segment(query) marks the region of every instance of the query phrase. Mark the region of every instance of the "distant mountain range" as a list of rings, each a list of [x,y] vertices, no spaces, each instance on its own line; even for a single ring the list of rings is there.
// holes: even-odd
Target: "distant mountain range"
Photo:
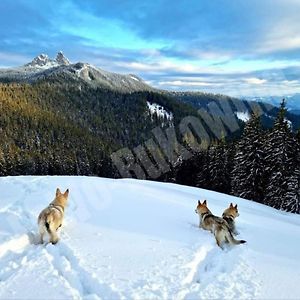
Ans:
[[[236,121],[244,123],[249,119],[253,110],[259,110],[262,115],[263,125],[267,127],[271,127],[276,116],[282,97],[252,97],[240,99],[223,95],[199,92],[179,92],[160,90],[150,86],[137,76],[132,74],[124,75],[106,71],[84,62],[71,63],[61,50],[53,60],[47,54],[41,54],[36,57],[30,62],[22,66],[13,68],[0,69],[0,82],[5,83],[27,83],[32,84],[42,82],[66,84],[76,84],[79,88],[83,85],[90,88],[112,91],[120,93],[150,92],[174,99],[176,102],[188,104],[195,109],[205,111],[213,116],[218,117],[234,118]],[[288,102],[289,113],[287,117],[291,122],[294,129],[299,128],[300,124],[299,118],[296,115],[300,114],[300,93],[293,96],[287,96]],[[156,110],[148,102],[148,111],[152,114],[156,114],[160,119],[162,115],[161,110],[166,112],[166,114],[173,113],[158,103],[154,103]]]
[[[300,94],[298,93],[297,93],[293,95],[281,96],[259,97],[245,97],[245,100],[250,101],[263,102],[272,104],[274,106],[279,106],[283,98],[286,100],[287,108],[288,108],[290,112],[295,114],[300,115]]]
[[[227,118],[234,118],[240,122],[244,123],[248,121],[253,111],[258,112],[261,116],[262,123],[264,127],[268,128],[272,127],[278,112],[280,102],[272,104],[272,103],[262,101],[261,99],[244,100],[220,94],[216,94],[200,92],[168,92],[167,90],[166,94],[179,100],[182,102],[192,105],[194,108],[206,111],[215,116],[222,116],[226,115]],[[287,119],[294,130],[298,129],[300,126],[300,116],[292,110],[287,111]]]
[[[105,71],[85,63],[78,63],[72,64],[59,52],[55,59],[51,59],[46,55],[40,55],[24,66],[8,69],[0,69],[0,105],[1,109],[0,124],[1,137],[0,142],[0,175],[41,174],[61,174],[94,175],[114,177],[115,173],[110,157],[111,153],[125,147],[132,148],[142,144],[147,140],[153,137],[152,130],[158,127],[163,129],[171,127],[177,130],[179,122],[186,116],[197,116],[197,110],[191,106],[156,91],[134,75],[121,75]],[[210,130],[209,135],[214,135]]]
[[[150,86],[137,76],[132,74],[125,75],[109,72],[83,62],[71,63],[60,51],[53,60],[43,53],[23,66],[12,68],[0,69],[0,101],[2,112],[0,119],[2,137],[0,141],[0,173],[14,175],[24,174],[24,168],[28,167],[27,174],[94,174],[104,176],[114,176],[111,165],[110,154],[123,147],[134,147],[140,145],[153,136],[152,131],[155,127],[166,128],[173,127],[179,137],[179,123],[187,116],[195,116],[203,123],[210,138],[214,140],[224,134],[230,137],[239,136],[244,125],[250,117],[252,111],[260,110],[264,126],[271,127],[279,109],[269,104],[258,104],[254,101],[242,100],[226,96],[196,92],[175,92],[156,89]],[[300,117],[290,112],[286,116],[294,130],[300,127]],[[228,126],[233,121],[240,125],[233,133]],[[32,168],[32,160],[36,164]],[[220,128],[220,122],[225,123]]]
[[[154,90],[137,76],[131,74],[127,75],[122,75],[115,73],[105,71],[99,68],[97,68],[87,63],[78,62],[78,63],[71,64],[61,51],[59,51],[55,59],[51,59],[45,54],[41,54],[33,59],[32,62],[26,64],[20,67],[5,69],[0,69],[0,82],[20,82],[33,83],[45,79],[50,80],[54,79],[56,80],[60,79],[77,81],[82,80],[89,85],[93,87],[100,87],[124,92],[147,91]]]

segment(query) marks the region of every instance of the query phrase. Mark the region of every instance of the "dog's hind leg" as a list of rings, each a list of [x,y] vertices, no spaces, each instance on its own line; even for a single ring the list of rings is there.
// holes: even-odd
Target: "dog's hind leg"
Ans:
[[[216,242],[219,247],[223,250],[224,250],[223,243],[216,238]]]
[[[44,240],[45,228],[40,222],[39,227],[39,243],[42,244],[43,244]]]
[[[218,233],[215,234],[215,239],[218,246],[221,247],[221,241]]]
[[[42,244],[44,243],[44,233],[40,233],[40,237],[38,238],[40,238],[39,243]]]
[[[215,237],[217,245],[223,250],[224,250],[224,245],[225,239],[222,231],[216,231],[215,233]]]

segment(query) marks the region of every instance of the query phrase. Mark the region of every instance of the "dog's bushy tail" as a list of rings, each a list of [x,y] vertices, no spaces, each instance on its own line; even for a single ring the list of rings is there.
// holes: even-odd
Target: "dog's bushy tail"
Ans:
[[[247,242],[244,240],[238,240],[234,238],[230,230],[228,230],[228,233],[227,238],[230,243],[236,245],[243,244]]]
[[[46,218],[45,222],[45,226],[48,233],[51,234],[51,223],[53,220],[52,221],[52,216],[50,215],[49,214]]]

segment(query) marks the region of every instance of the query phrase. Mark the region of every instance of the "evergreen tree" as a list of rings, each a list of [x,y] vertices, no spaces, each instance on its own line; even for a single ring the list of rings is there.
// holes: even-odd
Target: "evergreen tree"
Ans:
[[[230,161],[229,148],[226,143],[225,139],[223,137],[216,145],[212,146],[208,152],[209,158],[208,168],[209,172],[210,189],[224,193],[230,193]]]
[[[264,190],[264,170],[265,166],[264,164],[263,141],[263,134],[261,126],[260,117],[254,113],[246,125],[241,139],[236,146],[236,151],[234,158],[232,176],[232,192],[234,195],[259,202],[262,202]]]
[[[286,195],[282,204],[281,209],[291,212],[296,213],[300,213],[300,131],[298,131],[294,147],[294,155],[292,161],[292,170],[288,176],[287,177],[287,188]]]
[[[181,160],[175,168],[175,178],[174,182],[185,185],[194,186],[196,186],[197,182],[197,178],[195,175],[198,171],[203,169],[203,159],[204,153],[201,151],[196,153],[190,158],[185,160]]]
[[[202,155],[200,158],[198,163],[199,167],[197,170],[196,175],[196,186],[200,188],[206,189],[210,189],[211,184],[210,180],[210,176],[209,167],[210,161],[209,150],[210,148],[206,149],[208,150],[203,151]]]
[[[295,156],[297,152],[295,138],[292,133],[288,123],[285,117],[286,112],[285,101],[283,100],[276,120],[273,128],[267,136],[265,152],[266,152],[266,179],[267,177],[266,193],[264,203],[278,209],[287,209],[294,194],[294,187],[297,182],[297,175],[295,172]],[[288,192],[290,196],[286,196]]]

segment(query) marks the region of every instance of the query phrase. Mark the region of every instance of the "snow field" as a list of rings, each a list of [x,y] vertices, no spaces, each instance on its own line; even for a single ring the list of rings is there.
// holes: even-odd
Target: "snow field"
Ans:
[[[43,298],[60,299],[197,299],[220,298],[225,299],[274,298],[299,298],[300,262],[299,242],[300,234],[300,220],[299,216],[277,211],[271,208],[245,200],[205,190],[177,185],[135,180],[118,180],[82,177],[7,177],[0,180],[0,299],[39,299]],[[241,238],[246,239],[247,244],[229,248],[224,251],[217,247],[213,235],[198,228],[198,217],[194,211],[198,199],[207,199],[209,208],[219,216],[231,201],[239,205],[240,216],[237,220],[237,226]],[[66,210],[66,220],[61,232],[61,241],[56,245],[35,245],[37,228],[36,221],[39,212],[52,201],[57,187],[62,189],[70,188],[69,205]]]

